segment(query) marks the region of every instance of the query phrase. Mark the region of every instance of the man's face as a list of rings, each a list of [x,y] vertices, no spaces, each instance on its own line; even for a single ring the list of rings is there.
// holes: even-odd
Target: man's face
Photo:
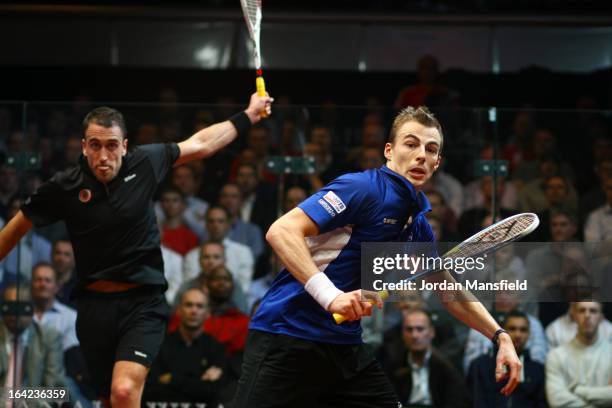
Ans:
[[[292,187],[287,191],[285,201],[285,213],[296,207],[300,203],[306,199],[306,193],[302,188],[298,187]]]
[[[418,352],[419,351],[425,351],[431,347],[431,343],[434,337],[434,330],[429,321],[428,317],[423,312],[411,312],[404,316],[403,329],[403,337],[405,345],[412,351]]]
[[[506,321],[504,327],[508,332],[512,340],[517,353],[521,353],[524,349],[527,342],[529,338],[530,331],[529,330],[529,324],[526,318],[519,317],[509,317]]]
[[[209,307],[207,298],[200,290],[189,290],[184,293],[181,299],[181,302],[178,308],[178,313],[182,326],[188,330],[193,331],[200,329],[208,316],[209,312]]]
[[[217,242],[221,242],[225,238],[226,234],[229,229],[229,223],[225,212],[219,209],[213,209],[208,212],[206,219],[206,225],[210,240]]]
[[[73,248],[71,243],[67,241],[57,241],[54,246],[52,252],[52,263],[57,272],[62,275],[71,272],[75,266],[75,262]]]
[[[32,278],[32,297],[35,302],[47,301],[54,298],[58,290],[57,282],[54,271],[49,266],[40,266],[33,271]]]
[[[218,268],[212,272],[210,276],[207,281],[210,297],[219,302],[224,302],[230,299],[233,291],[234,286],[231,275],[226,269],[222,268]]]
[[[315,127],[311,133],[311,142],[320,145],[324,152],[329,152],[331,145],[331,134],[328,128],[322,127]]]
[[[549,204],[553,205],[557,205],[563,203],[567,197],[568,193],[567,186],[564,180],[560,177],[553,177],[548,179],[545,186],[545,195]]]
[[[162,210],[167,218],[173,218],[181,215],[185,209],[185,204],[182,198],[177,192],[167,191],[162,194],[160,201]]]
[[[32,323],[32,315],[23,315],[23,314],[18,317],[12,314],[3,314],[2,318],[7,328],[14,334],[19,334]],[[16,288],[12,287],[5,290],[4,295],[4,302],[16,302],[18,297]],[[20,301],[24,301],[21,298]]]
[[[602,314],[601,305],[596,302],[578,302],[573,305],[573,317],[577,324],[578,328],[578,334],[586,338],[591,339],[596,335],[599,324],[602,319]]]
[[[382,158],[380,153],[378,149],[370,148],[363,148],[360,159],[360,164],[361,170],[366,170],[378,168],[383,164]]]
[[[240,188],[236,185],[229,184],[224,186],[221,190],[219,198],[219,204],[227,210],[233,216],[237,215],[239,211],[242,204]]]
[[[553,242],[565,242],[571,240],[575,235],[577,231],[577,227],[566,215],[562,214],[558,214],[551,217],[550,226],[551,233],[551,237]]]
[[[389,143],[385,144],[385,157],[388,161],[388,167],[403,176],[412,183],[417,190],[420,190],[438,168],[440,163],[440,156],[441,136],[437,129],[433,127],[427,127],[415,121],[410,121],[403,124],[398,130],[393,144]]]
[[[555,141],[554,136],[550,131],[546,130],[539,130],[534,133],[533,148],[534,154],[539,157],[554,150],[555,145]]]
[[[249,166],[241,166],[238,170],[236,178],[236,182],[242,191],[244,197],[248,196],[256,189],[258,182],[254,169]]]
[[[82,142],[82,150],[92,171],[97,179],[103,183],[107,183],[116,177],[121,167],[123,158],[127,152],[127,142],[120,127],[114,126],[107,128],[94,123],[90,123],[85,132],[85,137]]]
[[[172,184],[183,193],[187,197],[193,196],[195,193],[196,185],[196,181],[193,173],[191,169],[185,166],[179,166],[173,170],[172,175]]]
[[[269,147],[269,134],[267,129],[263,128],[251,128],[248,134],[248,147],[250,148],[259,155],[267,155]]]
[[[224,248],[221,244],[213,243],[208,243],[203,246],[201,250],[200,259],[200,264],[201,268],[205,275],[207,275],[215,268],[224,264],[225,260]]]

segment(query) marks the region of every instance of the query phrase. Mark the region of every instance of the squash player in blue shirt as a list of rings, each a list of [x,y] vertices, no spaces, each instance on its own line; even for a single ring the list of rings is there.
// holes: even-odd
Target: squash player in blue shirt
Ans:
[[[373,303],[362,301],[360,286],[360,243],[365,242],[408,241],[417,242],[433,242],[433,234],[424,214],[431,209],[421,189],[440,164],[443,139],[440,123],[424,106],[416,109],[409,107],[400,112],[394,122],[384,152],[387,164],[378,169],[344,175],[336,179],[276,221],[267,232],[266,238],[286,268],[276,278],[252,319],[241,376],[233,403],[235,408],[288,407],[397,407],[401,405],[381,367],[363,347],[359,319],[371,315]],[[460,320],[493,340],[498,350],[495,376],[497,381],[509,378],[501,393],[509,395],[518,383],[520,364],[511,340],[479,302],[446,302],[445,307]],[[336,325],[332,313],[344,314],[349,321]],[[428,278],[433,281],[446,279],[444,273]],[[376,303],[379,308],[383,305],[378,297]]]

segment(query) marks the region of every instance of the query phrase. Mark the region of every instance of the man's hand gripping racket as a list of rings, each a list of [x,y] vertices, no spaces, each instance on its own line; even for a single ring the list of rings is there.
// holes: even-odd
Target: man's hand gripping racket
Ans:
[[[253,51],[254,63],[256,71],[256,89],[258,96],[267,96],[263,75],[261,59],[260,42],[260,38],[262,15],[262,0],[240,0],[241,5],[248,30],[249,35],[253,42]],[[268,117],[271,111],[267,110],[261,113],[262,117]]]
[[[444,254],[442,258],[475,257],[498,250],[512,242],[522,238],[535,230],[539,224],[539,220],[536,214],[530,213],[524,213],[509,217],[490,226],[470,237]],[[363,290],[358,290],[339,295],[329,307],[335,310],[340,307],[349,311],[348,314],[333,313],[334,320],[339,324],[347,320],[356,320],[359,316],[371,314],[372,306],[376,304],[380,306],[383,300],[390,295],[386,290],[376,293]],[[444,269],[428,269],[415,274],[402,281],[406,282],[414,281],[444,271]],[[364,312],[359,315],[360,310]],[[337,299],[338,303],[334,305]]]

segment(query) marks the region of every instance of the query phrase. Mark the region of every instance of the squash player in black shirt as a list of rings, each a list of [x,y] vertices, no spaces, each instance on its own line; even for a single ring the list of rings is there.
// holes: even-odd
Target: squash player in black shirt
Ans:
[[[77,308],[77,332],[92,378],[105,404],[117,408],[139,408],[147,372],[163,341],[168,308],[163,295],[167,285],[164,277],[159,234],[152,202],[153,195],[169,170],[174,166],[209,157],[232,141],[260,119],[264,111],[270,112],[272,97],[253,94],[247,109],[222,122],[199,131],[183,142],[139,146],[128,153],[125,123],[120,112],[106,107],[95,108],[83,120],[84,137],[82,141],[83,153],[78,165],[56,174],[27,199],[21,210],[0,232],[0,261],[32,226],[40,227],[59,220],[65,220],[75,252],[77,281],[73,294]]]

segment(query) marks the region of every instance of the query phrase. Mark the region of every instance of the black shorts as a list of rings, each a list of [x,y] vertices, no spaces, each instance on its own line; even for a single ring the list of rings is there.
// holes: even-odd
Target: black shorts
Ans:
[[[109,295],[85,290],[76,300],[77,317],[76,331],[93,383],[102,397],[110,397],[113,367],[116,361],[131,361],[150,367],[160,348],[166,332],[169,309],[161,288],[147,286],[124,292]]]
[[[396,408],[401,406],[392,386],[379,364],[363,345],[340,345],[307,341],[293,337],[251,330],[248,337],[241,375],[232,408],[289,407],[328,408],[346,407],[375,408]]]

